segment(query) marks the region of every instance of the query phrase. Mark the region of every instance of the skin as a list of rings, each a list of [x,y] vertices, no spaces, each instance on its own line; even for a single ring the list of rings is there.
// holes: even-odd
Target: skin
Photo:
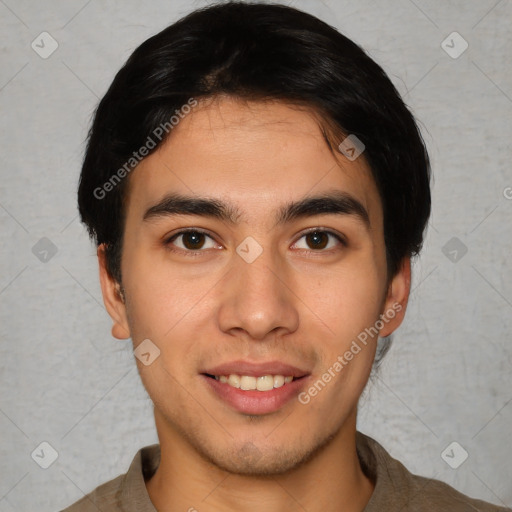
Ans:
[[[98,249],[101,285],[105,304],[113,322],[112,334],[119,339],[132,338],[135,347],[148,337],[160,350],[160,356],[147,367],[137,360],[140,377],[154,404],[155,420],[161,448],[161,466],[146,484],[150,498],[158,510],[239,511],[267,510],[362,511],[370,498],[375,484],[362,472],[355,448],[357,402],[368,380],[375,353],[375,337],[305,406],[294,398],[274,413],[250,416],[234,410],[207,388],[200,370],[237,359],[256,361],[280,360],[310,371],[309,382],[315,382],[349,347],[358,334],[376,323],[380,316],[398,303],[402,309],[381,328],[379,336],[389,336],[403,321],[410,287],[410,261],[406,258],[396,276],[387,277],[381,200],[363,155],[353,161],[330,151],[313,114],[280,102],[241,102],[227,97],[200,104],[177,125],[164,145],[141,162],[130,176],[121,267],[124,295],[106,270],[103,246]],[[276,225],[275,210],[288,202],[335,190],[351,194],[367,209],[370,227],[354,215],[319,214]],[[212,197],[231,202],[242,213],[237,224],[197,215],[162,216],[143,221],[144,212],[170,192]],[[166,242],[184,227],[208,231],[202,247],[192,257],[183,237]],[[235,252],[238,245],[250,235],[264,250],[253,263],[248,263]],[[345,236],[346,246],[328,235],[324,248],[318,248],[303,232],[311,228],[327,229]]]

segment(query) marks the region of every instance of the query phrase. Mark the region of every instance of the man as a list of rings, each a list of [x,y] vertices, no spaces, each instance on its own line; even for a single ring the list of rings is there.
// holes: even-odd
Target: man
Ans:
[[[140,376],[153,404],[159,444],[139,450],[126,474],[104,484],[66,511],[215,511],[292,510],[352,512],[506,510],[463,495],[444,483],[412,475],[375,441],[356,430],[357,405],[375,359],[377,338],[387,338],[403,321],[410,289],[411,257],[419,253],[430,211],[429,160],[415,121],[384,72],[358,46],[318,19],[287,6],[226,3],[195,11],[142,44],[119,72],[95,113],[79,186],[79,212],[97,246],[104,303],[113,321],[112,335],[120,339],[132,339]]]

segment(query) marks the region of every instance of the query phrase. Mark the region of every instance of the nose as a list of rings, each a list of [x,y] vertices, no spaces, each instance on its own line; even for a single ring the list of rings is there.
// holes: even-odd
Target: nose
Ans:
[[[293,292],[290,272],[286,268],[285,262],[281,260],[269,250],[264,250],[256,260],[249,263],[237,254],[233,255],[232,267],[225,278],[222,287],[218,320],[221,331],[240,336],[242,332],[251,339],[258,340],[264,340],[271,336],[282,335],[295,331],[299,324],[299,316],[297,307],[298,299]]]

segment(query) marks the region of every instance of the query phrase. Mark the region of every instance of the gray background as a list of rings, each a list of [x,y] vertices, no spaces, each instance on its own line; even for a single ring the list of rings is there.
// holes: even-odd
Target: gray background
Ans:
[[[75,194],[86,134],[92,111],[124,61],[142,41],[203,2],[154,2],[82,0],[45,2],[0,0],[1,58],[0,96],[2,155],[0,190],[0,221],[2,226],[0,296],[1,309],[0,486],[0,512],[57,510],[74,501],[99,484],[125,471],[138,448],[157,441],[153,423],[151,402],[140,384],[129,342],[117,341],[110,336],[111,323],[102,304],[94,249],[77,217]],[[441,479],[465,493],[498,504],[512,506],[512,344],[511,224],[512,215],[511,124],[512,102],[512,1],[503,1],[303,1],[288,2],[321,17],[363,46],[384,67],[420,121],[434,166],[433,214],[423,255],[415,264],[413,291],[406,321],[399,331],[378,376],[365,391],[360,407],[359,429],[375,438],[414,473]],[[470,454],[467,460],[454,470],[440,457],[444,449],[455,440]],[[43,440],[58,452],[58,459],[47,469],[42,469],[30,456]],[[46,30],[60,45],[51,56],[43,60],[30,46]],[[455,60],[440,45],[455,30],[470,44],[467,50]],[[448,44],[459,50],[460,42],[448,40]]]

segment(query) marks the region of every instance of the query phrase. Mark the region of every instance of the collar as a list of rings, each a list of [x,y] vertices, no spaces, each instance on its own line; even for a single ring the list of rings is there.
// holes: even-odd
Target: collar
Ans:
[[[404,505],[397,501],[397,490],[392,483],[393,477],[400,473],[405,478],[409,473],[400,462],[392,458],[378,442],[363,433],[356,431],[356,448],[363,472],[374,482],[376,488],[363,512],[380,512],[384,510],[392,510],[395,506]],[[122,479],[119,490],[119,501],[126,512],[157,512],[149,497],[145,483],[155,472],[159,466],[161,453],[159,444],[154,444],[140,449],[135,456],[127,472]]]

